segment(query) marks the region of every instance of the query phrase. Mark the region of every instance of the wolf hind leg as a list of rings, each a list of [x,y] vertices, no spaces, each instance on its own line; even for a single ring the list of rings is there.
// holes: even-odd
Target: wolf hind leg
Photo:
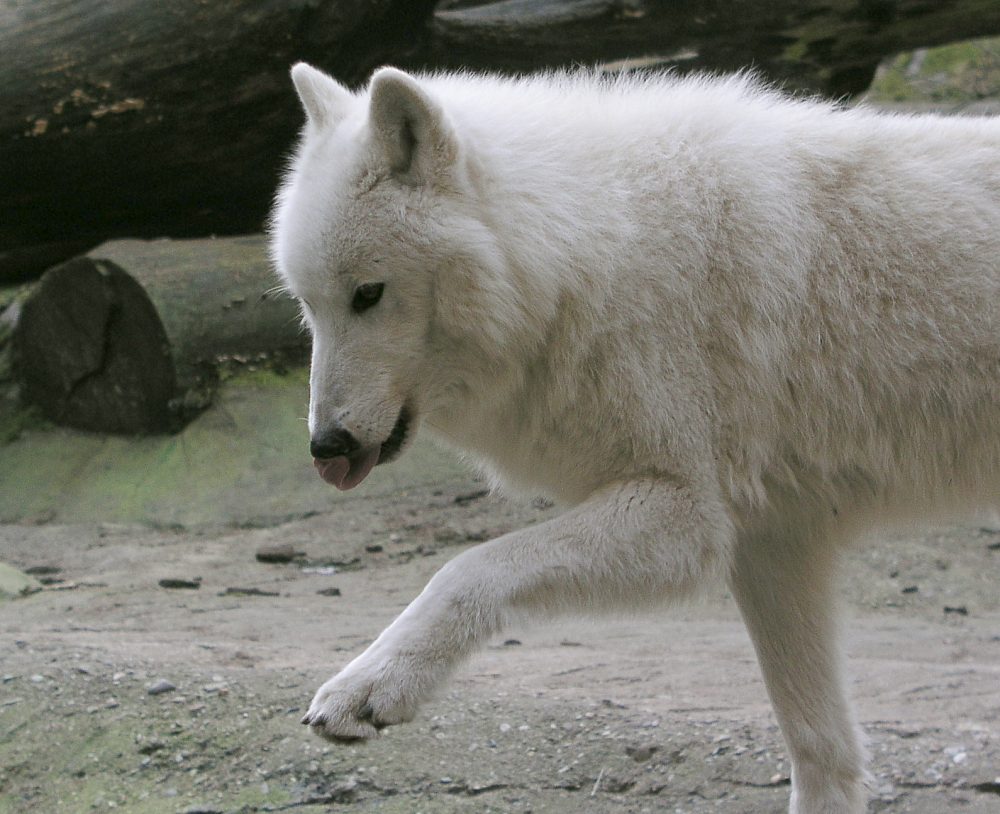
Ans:
[[[738,541],[730,583],[753,642],[769,693],[790,755],[792,767],[791,814],[862,814],[866,808],[867,794],[864,751],[861,734],[846,698],[839,647],[834,590],[836,555],[834,541],[815,533],[805,539],[790,531],[746,536]]]

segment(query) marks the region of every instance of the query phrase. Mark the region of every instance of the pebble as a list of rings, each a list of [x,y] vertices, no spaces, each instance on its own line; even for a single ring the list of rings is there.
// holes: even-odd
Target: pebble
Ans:
[[[328,587],[317,591],[317,594],[323,596],[340,596],[341,592],[339,588],[333,587]]]
[[[288,563],[297,558],[304,556],[304,552],[297,551],[294,546],[288,543],[265,545],[258,548],[255,557],[258,562],[267,563],[275,563],[279,564]]]
[[[167,589],[198,589],[201,585],[201,578],[197,577],[193,579],[169,578],[160,579],[158,583],[160,587]]]
[[[171,692],[177,689],[175,685],[166,679],[160,679],[147,686],[147,691],[149,695],[158,695]]]
[[[499,728],[502,733],[506,733],[512,730],[511,724],[505,722],[500,724]]]
[[[635,747],[626,747],[625,751],[627,756],[636,762],[644,762],[650,759],[655,752],[659,750],[657,745],[644,745]]]
[[[45,678],[43,675],[35,674],[30,677],[30,681],[33,683],[40,683],[44,682]]]
[[[272,597],[279,596],[280,592],[263,590],[255,587],[228,587],[217,595],[222,596],[251,596]]]

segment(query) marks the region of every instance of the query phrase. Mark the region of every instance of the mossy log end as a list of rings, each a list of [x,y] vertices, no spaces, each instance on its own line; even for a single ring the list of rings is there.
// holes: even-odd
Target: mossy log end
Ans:
[[[229,358],[289,354],[301,356],[309,341],[300,328],[294,303],[268,293],[275,281],[260,237],[182,241],[114,241],[98,247],[88,256],[77,258],[47,271],[20,307],[12,334],[14,371],[26,401],[39,407],[48,418],[60,424],[96,431],[131,434],[175,431],[210,402],[218,376],[218,363]]]

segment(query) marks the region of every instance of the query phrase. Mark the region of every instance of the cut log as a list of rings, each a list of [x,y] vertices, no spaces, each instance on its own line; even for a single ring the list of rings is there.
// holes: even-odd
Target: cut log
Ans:
[[[12,333],[14,372],[26,401],[38,406],[52,421],[84,429],[120,433],[173,432],[210,403],[218,377],[219,362],[265,356],[302,357],[309,340],[300,328],[296,306],[286,297],[268,293],[276,282],[267,257],[264,237],[251,237],[181,241],[114,241],[98,247],[89,254],[48,270],[20,307]]]

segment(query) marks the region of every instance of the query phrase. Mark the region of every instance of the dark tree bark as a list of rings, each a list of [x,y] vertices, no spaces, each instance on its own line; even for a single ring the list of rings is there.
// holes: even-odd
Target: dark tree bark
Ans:
[[[77,258],[47,271],[11,319],[14,374],[27,401],[38,406],[52,421],[84,429],[122,433],[162,432],[176,429],[211,402],[220,360],[275,355],[302,357],[309,338],[300,328],[295,305],[283,296],[267,293],[276,284],[260,237],[183,241],[116,241],[99,246],[87,257]]]
[[[8,286],[36,279],[47,269],[87,251],[93,244],[86,240],[55,242],[14,248],[8,251],[0,251],[0,286]]]
[[[498,0],[492,1],[448,0],[439,4],[434,23],[435,58],[443,64],[522,71],[552,66],[643,57],[642,63],[691,69],[731,71],[753,66],[769,78],[794,88],[838,96],[856,94],[868,88],[878,63],[885,57],[909,49],[1000,33],[1000,4],[991,0],[952,0],[930,3],[925,0]]]
[[[464,67],[524,72],[548,66],[643,57],[650,63],[727,70],[755,65],[772,78],[838,96],[865,88],[879,59],[898,50],[1000,32],[1000,3],[990,0],[505,0],[497,2],[410,0],[175,0],[7,0],[0,13],[0,253],[31,245],[127,236],[186,236],[259,231],[301,117],[286,72],[296,59],[309,60],[350,84],[363,81],[378,64],[390,62],[405,68]]]
[[[348,82],[358,82],[383,61],[404,60],[421,42],[434,0],[173,0],[161,3],[144,0],[15,0],[0,5],[0,236],[0,252],[34,244],[128,236],[187,236],[261,231],[280,171],[302,119],[287,73],[293,61],[315,61]]]

